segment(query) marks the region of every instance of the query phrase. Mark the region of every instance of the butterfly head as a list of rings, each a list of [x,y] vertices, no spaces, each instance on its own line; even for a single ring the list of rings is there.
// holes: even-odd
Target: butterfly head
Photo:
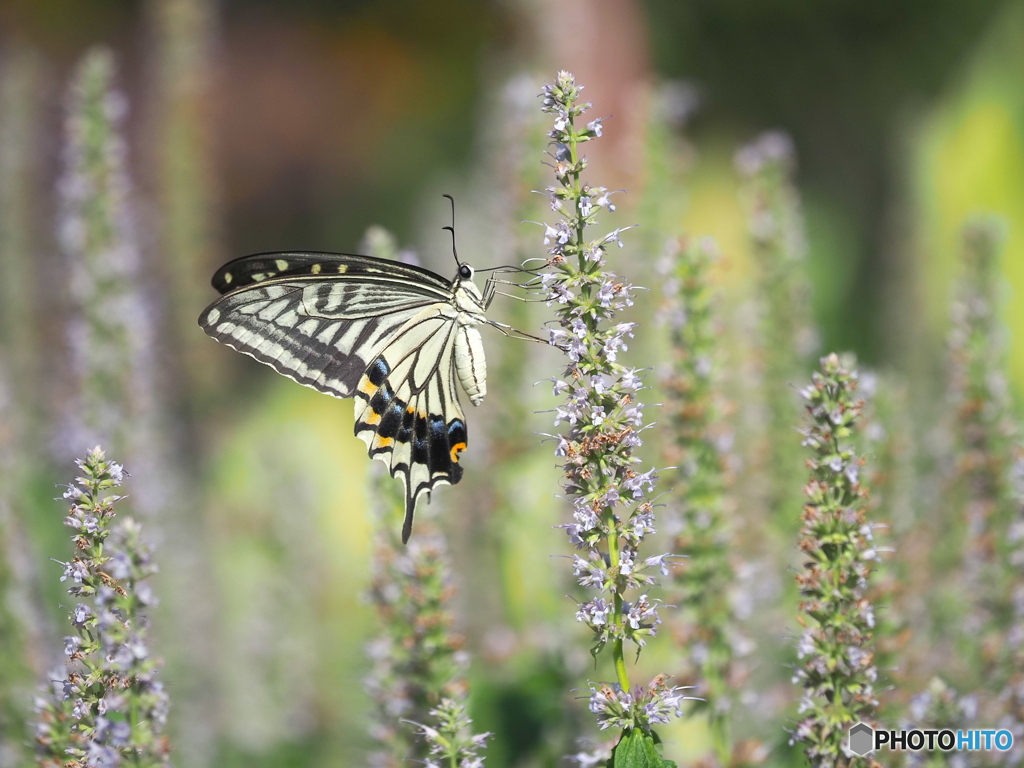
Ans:
[[[483,314],[488,306],[489,302],[486,296],[473,280],[474,272],[473,268],[467,264],[461,263],[451,285],[454,302],[460,311],[474,315],[477,322],[486,322]]]
[[[455,276],[451,282],[451,288],[453,292],[457,292],[461,289],[468,287],[475,287],[474,279],[475,271],[468,263],[459,262]]]

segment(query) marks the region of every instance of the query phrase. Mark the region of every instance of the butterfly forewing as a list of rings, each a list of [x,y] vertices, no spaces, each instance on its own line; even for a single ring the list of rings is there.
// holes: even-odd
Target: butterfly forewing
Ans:
[[[418,293],[395,289],[385,292],[379,286],[326,282],[300,278],[273,280],[229,293],[210,306],[200,319],[205,332],[219,341],[272,367],[280,373],[300,383],[336,397],[351,397],[366,366],[387,338],[432,300]]]
[[[465,419],[457,398],[455,357],[470,349],[480,360],[460,363],[459,376],[475,404],[483,397],[485,370],[480,345],[467,346],[465,337],[473,324],[483,321],[479,290],[470,282],[449,282],[432,272],[413,266],[357,255],[290,252],[261,254],[236,259],[220,268],[211,282],[223,295],[203,312],[199,322],[210,336],[268,365],[291,379],[336,397],[356,397],[355,432],[367,445],[371,457],[384,461],[405,486],[407,508],[402,541],[408,540],[417,498],[441,484],[455,484],[462,478],[459,456],[468,443]]]

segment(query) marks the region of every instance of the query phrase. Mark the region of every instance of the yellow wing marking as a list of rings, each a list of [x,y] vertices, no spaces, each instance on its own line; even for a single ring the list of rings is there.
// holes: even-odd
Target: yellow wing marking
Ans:
[[[358,391],[370,398],[377,392],[378,387],[371,382],[368,377],[364,375],[361,379],[358,386]]]

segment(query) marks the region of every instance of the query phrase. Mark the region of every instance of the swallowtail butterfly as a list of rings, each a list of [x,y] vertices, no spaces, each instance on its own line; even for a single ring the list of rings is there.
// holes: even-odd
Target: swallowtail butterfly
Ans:
[[[486,394],[486,367],[481,336],[476,326],[482,324],[504,327],[484,317],[494,295],[494,280],[489,278],[483,291],[473,282],[474,269],[461,262],[452,281],[426,269],[373,257],[338,253],[280,252],[243,256],[220,267],[211,281],[221,296],[202,312],[199,323],[209,336],[267,365],[299,383],[335,397],[355,399],[355,434],[367,444],[370,457],[384,461],[404,485],[406,501],[403,542],[409,539],[417,498],[439,485],[458,483],[463,473],[458,458],[467,445],[467,428],[455,386],[456,378],[475,406]]]

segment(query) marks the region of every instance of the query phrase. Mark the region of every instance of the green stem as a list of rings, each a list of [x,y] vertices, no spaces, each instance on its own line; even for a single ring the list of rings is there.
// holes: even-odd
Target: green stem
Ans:
[[[716,755],[721,765],[728,765],[731,761],[732,752],[727,718],[722,715],[709,710],[708,717],[708,722]]]
[[[617,679],[622,690],[628,692],[630,685],[624,655],[624,645],[622,637],[622,625],[623,601],[621,592],[616,588],[613,594],[613,612],[609,620],[615,630],[616,639],[612,643],[612,657]],[[589,268],[583,251],[585,244],[585,220],[581,208],[582,189],[580,183],[580,172],[576,169],[572,173],[572,190],[576,211],[576,224],[575,237],[579,252],[577,257],[580,271],[585,271]],[[603,514],[609,530],[608,545],[610,569],[617,572],[620,562],[618,527],[614,512],[608,507]],[[570,154],[570,161],[575,169],[579,161],[577,132],[575,131],[574,116],[570,110],[568,117],[568,147]],[[596,329],[597,320],[589,317],[586,321],[590,325],[592,330]],[[590,285],[585,283],[583,290],[588,299],[591,291]]]
[[[130,681],[129,704],[129,725],[131,729],[132,739],[138,745],[136,730],[142,718],[139,709],[139,700],[138,681],[135,668],[130,668],[128,672]],[[135,584],[130,582],[128,584],[132,597],[129,610],[130,614],[129,619],[134,627],[136,621],[134,593]],[[133,765],[141,765],[140,750],[136,748],[131,751]]]
[[[615,628],[616,639],[612,642],[612,655],[617,678],[621,688],[624,692],[629,690],[630,684],[624,658],[624,649],[621,635],[622,625],[623,602],[621,592],[616,588],[613,594],[613,614],[609,620]],[[620,563],[619,538],[615,515],[611,508],[606,508],[604,514],[605,520],[609,530],[608,542],[609,556],[610,571],[617,572]]]
[[[576,243],[581,251],[577,254],[579,270],[585,271],[587,267],[585,257],[582,251],[585,244],[585,225],[580,204],[581,193],[580,174],[579,170],[573,170],[572,175],[573,180],[572,190],[576,208]],[[579,161],[578,149],[578,142],[574,124],[574,115],[570,112],[568,119],[569,126],[568,135],[568,143],[570,154],[570,162],[575,169]],[[584,291],[588,298],[590,293],[590,286],[585,284]],[[596,321],[591,318],[591,324],[596,325]]]

